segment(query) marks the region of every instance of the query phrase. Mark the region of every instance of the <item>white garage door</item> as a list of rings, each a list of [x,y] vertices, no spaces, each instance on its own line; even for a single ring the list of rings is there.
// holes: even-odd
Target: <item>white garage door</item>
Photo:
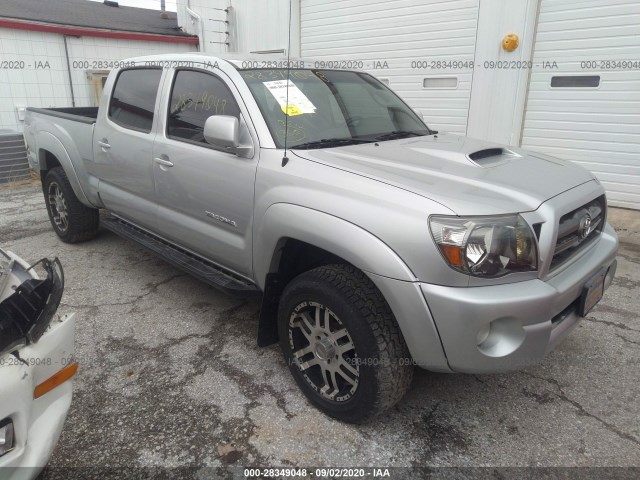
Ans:
[[[575,161],[594,172],[608,191],[608,198],[611,205],[640,209],[640,2],[636,0],[579,1],[573,0],[541,0],[530,85],[526,108],[522,142],[523,147],[544,152]],[[553,69],[553,62],[557,63],[558,69]]]
[[[466,129],[470,95],[478,12],[478,0],[424,1],[416,0],[373,1],[369,0],[301,0],[301,54],[305,57],[350,61],[343,66],[360,68],[384,80],[411,106],[423,113],[428,124],[434,128],[464,134]]]

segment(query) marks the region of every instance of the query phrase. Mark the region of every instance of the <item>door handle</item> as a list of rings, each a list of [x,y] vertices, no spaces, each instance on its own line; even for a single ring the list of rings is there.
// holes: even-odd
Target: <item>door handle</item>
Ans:
[[[158,157],[155,157],[154,160],[156,163],[162,166],[167,167],[173,167],[174,164],[170,161],[169,160]]]
[[[111,148],[110,144],[103,140],[100,140],[97,142],[99,146],[105,149],[107,149]]]

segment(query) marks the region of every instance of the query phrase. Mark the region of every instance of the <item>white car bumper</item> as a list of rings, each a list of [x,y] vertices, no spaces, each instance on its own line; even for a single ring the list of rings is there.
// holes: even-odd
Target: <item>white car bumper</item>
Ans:
[[[61,371],[68,373],[74,370],[74,342],[75,322],[74,313],[52,321],[51,326],[37,343],[19,349],[19,356],[27,365],[9,353],[0,357],[0,422],[9,418],[14,424],[14,448],[0,457],[0,478],[5,480],[34,479],[47,463],[60,436],[72,399],[72,379],[66,380],[38,398],[34,398],[34,393],[39,385],[47,384],[49,388],[59,382],[49,380]],[[41,386],[39,392],[43,391]]]

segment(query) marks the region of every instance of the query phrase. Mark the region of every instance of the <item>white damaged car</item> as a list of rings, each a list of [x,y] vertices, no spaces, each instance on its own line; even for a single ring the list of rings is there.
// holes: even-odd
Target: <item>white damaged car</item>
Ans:
[[[48,462],[61,433],[72,399],[72,380],[78,368],[74,353],[74,338],[75,322],[73,314],[62,316],[55,315],[65,286],[63,272],[59,259],[43,259],[31,266],[14,254],[0,249],[0,478],[10,480],[35,478]]]

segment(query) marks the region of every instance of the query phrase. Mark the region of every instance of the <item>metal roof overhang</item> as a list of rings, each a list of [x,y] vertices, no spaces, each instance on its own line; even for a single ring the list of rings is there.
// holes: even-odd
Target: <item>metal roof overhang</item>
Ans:
[[[151,41],[173,43],[183,43],[187,44],[198,45],[199,41],[197,36],[191,36],[167,35],[114,30],[52,24],[47,23],[0,18],[0,28],[6,28],[62,34],[62,35],[98,37],[130,40]]]

